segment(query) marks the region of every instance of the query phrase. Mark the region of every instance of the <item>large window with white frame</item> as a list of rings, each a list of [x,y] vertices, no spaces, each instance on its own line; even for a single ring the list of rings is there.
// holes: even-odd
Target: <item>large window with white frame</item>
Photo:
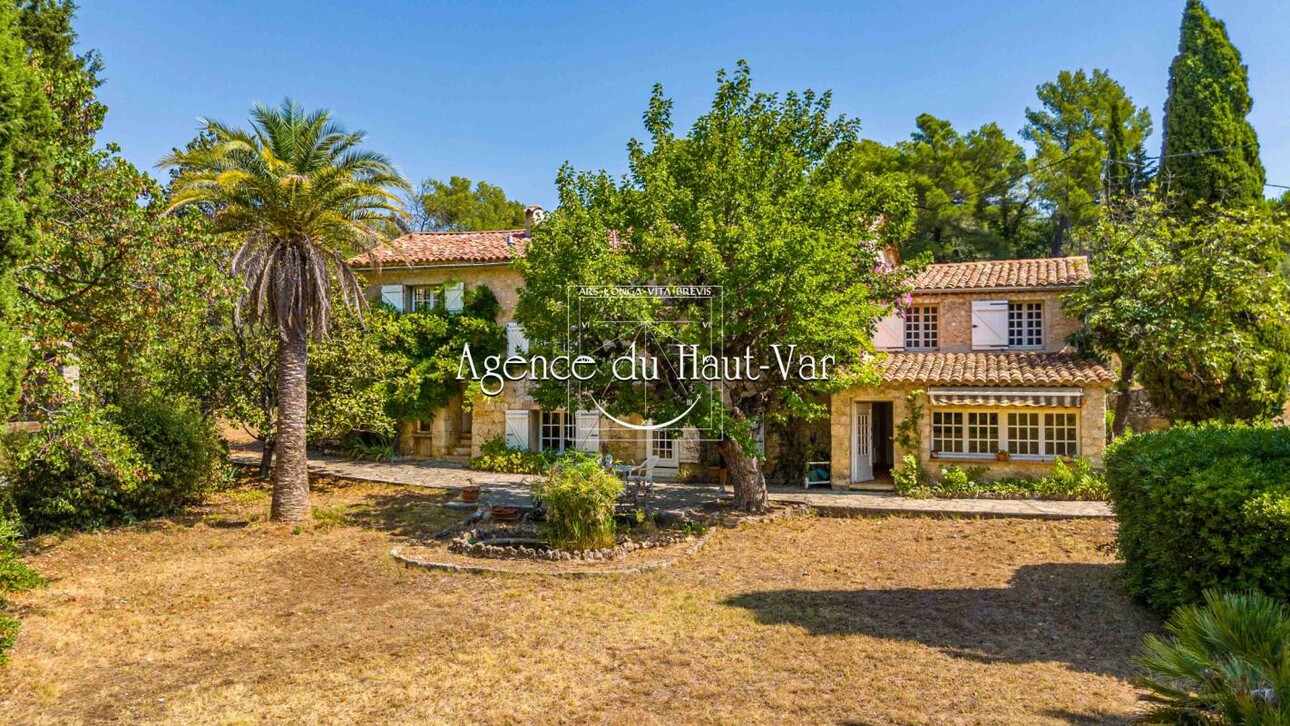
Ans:
[[[997,412],[989,411],[968,411],[967,415],[967,453],[992,455],[999,450],[999,416]]]
[[[962,455],[967,458],[987,458],[1002,450],[1018,457],[1073,457],[1079,455],[1079,412],[1054,411],[1050,412],[945,409],[931,411],[932,450],[940,454]]]
[[[1040,348],[1044,345],[1043,332],[1043,303],[1039,301],[1024,301],[1014,302],[1010,301],[1008,307],[1008,346],[1014,348]]]
[[[1077,418],[1076,413],[1044,413],[1044,454],[1050,456],[1076,456],[1078,452],[1078,441]]]
[[[1040,424],[1040,414],[1036,412],[1009,412],[1007,416],[1008,425],[1007,430],[1008,451],[1013,454],[1022,455],[1040,455],[1042,438]]]
[[[938,307],[934,306],[912,306],[905,312],[905,349],[910,350],[932,350],[938,348]]]
[[[431,286],[414,286],[410,288],[410,311],[432,310],[435,305],[435,287]]]
[[[575,448],[576,426],[573,414],[568,412],[540,411],[539,446],[541,451],[551,451],[562,452]]]

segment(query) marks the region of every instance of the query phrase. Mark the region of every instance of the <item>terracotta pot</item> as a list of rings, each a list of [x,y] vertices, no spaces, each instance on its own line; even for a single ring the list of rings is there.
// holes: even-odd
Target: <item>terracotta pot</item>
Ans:
[[[1010,459],[1010,453],[1005,451],[996,452],[996,460],[1000,462],[1008,462]]]
[[[496,522],[501,522],[505,523],[518,521],[520,518],[519,510],[513,507],[493,507],[491,511],[491,519]]]
[[[460,497],[461,501],[471,503],[476,502],[480,495],[480,486],[468,486],[460,489]]]

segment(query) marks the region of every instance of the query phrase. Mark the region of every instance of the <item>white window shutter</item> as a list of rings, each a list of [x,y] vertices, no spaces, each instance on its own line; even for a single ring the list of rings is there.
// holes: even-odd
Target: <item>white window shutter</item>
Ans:
[[[505,443],[508,448],[526,451],[530,449],[530,411],[526,409],[507,410],[505,414]]]
[[[445,298],[445,309],[451,313],[459,312],[463,309],[464,299],[464,284],[459,282],[447,285],[444,292]]]
[[[391,306],[398,312],[402,313],[405,309],[404,296],[404,285],[382,285],[380,289],[381,299],[383,303]]]
[[[973,300],[972,305],[972,346],[974,350],[983,350],[1006,349],[1008,345],[1008,300]]]
[[[507,325],[507,357],[512,356],[522,353],[527,353],[529,346],[529,342],[524,333],[523,327],[518,323],[510,321]]]
[[[577,411],[576,416],[576,448],[580,451],[595,454],[599,452],[600,446],[600,414],[595,411]]]
[[[894,313],[878,321],[877,327],[874,338],[874,347],[880,351],[898,351],[904,349],[904,318]]]

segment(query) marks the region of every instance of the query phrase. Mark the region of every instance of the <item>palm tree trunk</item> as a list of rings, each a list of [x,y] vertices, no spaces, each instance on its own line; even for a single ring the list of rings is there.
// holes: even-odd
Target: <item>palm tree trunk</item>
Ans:
[[[306,384],[307,354],[306,338],[303,331],[283,331],[279,342],[278,420],[274,444],[273,495],[271,513],[271,520],[291,523],[304,521],[311,516],[307,465],[306,432],[307,393]]]
[[[765,480],[759,459],[747,455],[740,443],[730,438],[726,438],[719,444],[728,471],[728,475],[734,491],[736,508],[746,512],[761,512],[766,509],[768,497]]]

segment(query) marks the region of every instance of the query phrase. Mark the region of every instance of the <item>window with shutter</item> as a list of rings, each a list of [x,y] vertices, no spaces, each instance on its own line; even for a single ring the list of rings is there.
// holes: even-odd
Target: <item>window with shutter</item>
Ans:
[[[509,322],[506,327],[507,335],[507,357],[527,353],[529,346],[529,342],[524,333],[523,327],[519,323],[513,322]]]
[[[380,289],[380,297],[382,303],[391,307],[397,312],[404,312],[405,307],[404,300],[404,285],[382,285]]]
[[[875,331],[874,342],[875,348],[880,351],[898,351],[903,349],[905,324],[903,319],[895,313],[879,320]]]
[[[461,312],[464,305],[464,284],[459,282],[447,285],[444,291],[446,311],[452,313]]]
[[[1008,347],[1008,333],[1009,303],[1005,300],[996,301],[982,300],[973,300],[972,305],[972,347],[976,350],[1004,349]]]

